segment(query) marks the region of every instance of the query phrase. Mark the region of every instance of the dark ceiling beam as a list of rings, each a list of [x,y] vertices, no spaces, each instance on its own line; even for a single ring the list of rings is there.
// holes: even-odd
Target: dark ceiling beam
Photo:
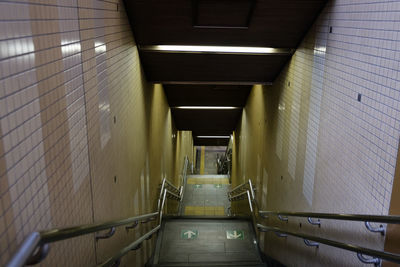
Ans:
[[[250,84],[271,83],[279,72],[281,67],[290,59],[291,55],[252,55],[210,54],[170,53],[163,53],[140,51],[140,56],[145,72],[148,81],[161,83],[172,82],[191,82],[195,81],[199,82],[216,83],[224,82],[229,83],[237,82],[242,84],[245,83]]]
[[[224,85],[192,84],[188,85],[186,84],[163,84],[163,86],[168,102],[171,107],[182,106],[221,106],[244,107],[248,96],[251,90],[252,86],[248,85]]]
[[[176,128],[179,130],[189,130],[194,132],[201,131],[208,132],[213,133],[211,132],[226,131],[231,132],[235,129],[237,121],[243,111],[241,109],[227,110],[190,110],[176,109],[172,108],[171,111],[174,118]]]
[[[208,139],[194,138],[194,145],[197,146],[228,146],[229,142],[229,139]]]
[[[153,0],[124,0],[126,9],[138,44],[143,45],[168,44],[218,45],[257,46],[280,47],[296,47],[326,2],[326,0],[257,0],[252,10],[242,6],[244,1],[230,1],[226,0],[212,1],[171,0],[167,1]]]

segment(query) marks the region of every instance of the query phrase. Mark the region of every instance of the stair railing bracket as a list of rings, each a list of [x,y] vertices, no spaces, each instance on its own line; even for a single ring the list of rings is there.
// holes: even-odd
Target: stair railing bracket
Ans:
[[[315,221],[310,217],[308,217],[307,220],[311,225],[319,225],[317,226],[321,227],[321,224],[320,219],[318,219]]]
[[[139,224],[138,220],[137,222],[136,220],[132,225],[128,226],[125,227],[126,231],[130,231],[128,230],[132,229],[136,228]]]
[[[365,257],[363,254],[359,253],[357,253],[357,256],[359,260],[363,263],[368,264],[373,264],[377,267],[380,267],[382,264],[382,260],[378,258],[373,258],[375,257],[369,258]]]
[[[376,233],[381,233],[382,236],[386,235],[385,234],[385,229],[382,224],[378,227],[374,227],[369,223],[371,222],[366,221],[365,224],[366,228],[371,232]]]
[[[318,242],[314,242],[307,239],[303,239],[303,240],[305,244],[305,245],[313,247],[319,248],[319,244]]]
[[[97,242],[100,239],[107,239],[111,237],[115,234],[116,228],[117,227],[111,227],[109,231],[103,235],[102,235],[98,233],[95,234],[95,238]]]
[[[279,215],[277,215],[279,220],[286,222],[288,222],[288,217],[284,217],[284,216],[277,214]]]

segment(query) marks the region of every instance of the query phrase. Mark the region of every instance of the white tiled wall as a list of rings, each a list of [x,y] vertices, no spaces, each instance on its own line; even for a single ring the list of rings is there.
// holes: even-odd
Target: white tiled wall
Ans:
[[[399,84],[400,30],[400,25],[394,21],[399,17],[400,1],[362,3],[355,1],[336,1],[330,11],[330,24],[332,31],[327,37],[325,73],[321,115],[324,119],[321,125],[321,132],[319,142],[320,155],[329,151],[338,152],[334,160],[323,162],[323,169],[327,171],[326,175],[321,175],[321,182],[317,185],[326,187],[340,184],[349,195],[353,194],[357,196],[358,200],[348,204],[350,210],[357,210],[370,213],[384,214],[388,212],[398,146],[400,129],[400,88]],[[361,101],[357,102],[358,94],[361,94]],[[331,199],[336,203],[340,200]]]
[[[282,210],[374,214],[388,214],[400,134],[400,1],[338,0],[329,2],[280,75],[272,86],[254,86],[240,123],[235,134],[238,170],[233,176],[238,183],[250,178],[255,180],[262,168],[269,176],[258,189],[263,194],[260,204],[270,210]],[[318,251],[305,249],[301,241],[292,238],[280,239],[272,235],[266,235],[265,251],[285,264],[293,266],[344,266],[356,266],[361,265],[354,254],[321,246]],[[322,229],[307,227],[307,221],[291,218],[289,225],[270,219],[270,224],[341,240],[377,249],[383,249],[384,237],[369,233],[362,223],[330,222],[325,220]],[[264,124],[263,141],[259,141],[254,134],[260,122]],[[262,164],[258,167],[256,156],[263,155]],[[303,228],[298,228],[301,221]]]
[[[162,175],[174,178],[176,132],[162,87],[149,84],[144,79],[136,46],[122,0],[21,0],[17,1],[0,1],[0,266],[4,266],[25,237],[32,231],[111,220],[153,211],[156,187]],[[142,228],[128,233],[120,228],[112,239],[95,242],[93,234],[53,244],[43,266],[94,266],[128,244],[147,229]],[[123,258],[122,263],[128,266],[133,262],[140,266],[147,262],[154,241],[147,241],[142,249]],[[160,167],[160,162],[165,162],[165,166]],[[183,140],[180,145],[186,147]]]

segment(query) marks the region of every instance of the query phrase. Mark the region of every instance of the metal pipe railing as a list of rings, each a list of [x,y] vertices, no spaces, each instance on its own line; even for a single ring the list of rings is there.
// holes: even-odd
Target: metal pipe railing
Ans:
[[[271,215],[275,215],[281,220],[288,221],[288,217],[306,217],[309,223],[315,225],[321,225],[320,219],[329,219],[351,221],[357,221],[364,222],[367,229],[373,232],[379,232],[384,235],[384,227],[382,226],[375,228],[370,225],[370,222],[386,223],[393,224],[400,224],[400,216],[394,215],[375,215],[353,214],[316,213],[310,212],[294,212],[272,211],[258,211],[258,206],[255,197],[255,193],[251,180],[236,187],[228,193],[229,199],[231,201],[235,201],[247,199],[249,203],[249,208],[252,214],[253,223],[259,231],[269,231],[273,232],[279,236],[284,237],[288,235],[303,238],[304,242],[307,246],[318,246],[318,243],[322,243],[331,246],[351,251],[356,252],[358,259],[364,263],[372,263],[378,266],[380,265],[382,259],[397,263],[400,263],[400,254],[396,254],[383,251],[379,251],[353,245],[300,233],[283,230],[279,228],[266,226],[256,223],[258,214],[263,218],[267,218]],[[370,259],[364,257],[364,254],[375,258]],[[246,191],[242,192],[248,184],[249,188]],[[234,191],[239,191],[240,193],[233,195]],[[313,221],[313,218],[318,218],[318,221]]]
[[[58,228],[50,230],[31,233],[24,241],[23,243],[11,259],[6,266],[9,267],[15,267],[24,266],[29,259],[38,248],[43,245],[59,241],[68,239],[79,236],[97,232],[104,230],[110,229],[114,227],[125,225],[144,220],[152,218],[158,215],[160,212],[151,213],[119,220],[104,222],[105,223],[88,224],[77,226],[62,228]]]
[[[394,215],[374,215],[352,214],[345,214],[325,213],[303,212],[297,212],[275,211],[259,211],[259,215],[266,218],[270,215],[296,217],[317,218],[322,219],[326,219],[343,220],[350,221],[373,222],[384,223],[395,224],[400,224],[400,216]]]
[[[388,252],[375,250],[355,245],[351,244],[348,244],[332,240],[322,238],[310,235],[279,229],[281,228],[265,226],[257,223],[257,228],[262,232],[272,232],[277,233],[283,235],[288,235],[304,239],[305,240],[309,240],[330,246],[347,250],[355,252],[362,255],[366,255],[380,259],[390,261],[396,263],[400,263],[400,255]]]
[[[178,188],[165,178],[162,180],[165,180],[165,184],[164,187],[169,187],[170,190],[175,192],[178,193],[179,193],[179,188]]]
[[[119,251],[113,256],[106,260],[105,262],[98,265],[100,267],[106,267],[111,266],[130,251],[138,249],[144,241],[151,238],[153,234],[155,234],[161,227],[161,225],[157,225],[157,226],[126,247],[125,247]]]
[[[246,191],[239,193],[238,194],[233,196],[229,196],[228,199],[229,201],[233,201],[245,199],[247,195],[247,191],[249,190],[246,190]]]
[[[109,229],[113,229],[113,233],[115,231],[115,227],[131,224],[137,225],[140,220],[143,223],[151,221],[158,216],[159,216],[158,226],[138,239],[129,246],[125,248],[101,265],[99,266],[110,266],[110,261],[113,260],[111,264],[124,255],[132,248],[140,244],[160,229],[161,225],[163,210],[166,198],[168,196],[179,201],[181,200],[181,196],[174,193],[164,188],[160,195],[158,211],[155,212],[123,219],[105,222],[101,223],[89,224],[63,228],[59,228],[50,230],[31,233],[24,241],[20,247],[7,264],[6,267],[22,267],[29,262],[32,264],[38,263],[46,257],[48,250],[48,244],[54,242],[60,241],[76,237]],[[131,229],[135,227],[127,227]],[[111,238],[112,234],[109,235]]]
[[[246,189],[246,186],[250,185],[249,184],[248,180],[247,182],[241,184],[237,186],[228,192],[228,195],[234,194],[236,191],[240,190],[242,191]]]
[[[110,228],[119,226],[126,225],[133,223],[137,221],[143,221],[147,219],[153,218],[158,215],[158,212],[151,213],[119,220],[104,222],[105,223],[89,224],[64,228],[54,229],[52,230],[40,232],[41,240],[42,243],[50,243],[67,239],[104,230],[110,229]]]

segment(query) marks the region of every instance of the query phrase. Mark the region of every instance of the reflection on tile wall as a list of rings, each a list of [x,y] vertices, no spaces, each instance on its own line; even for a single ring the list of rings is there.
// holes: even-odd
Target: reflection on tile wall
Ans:
[[[116,219],[146,212],[153,211],[156,194],[156,185],[163,176],[174,178],[176,148],[191,144],[178,144],[176,133],[162,87],[148,84],[143,77],[136,47],[122,2],[118,0],[101,1],[95,0],[23,0],[18,2],[0,1],[0,226],[0,265],[4,265],[29,232],[36,230]],[[95,242],[92,235],[52,244],[51,252],[42,266],[91,266],[101,262],[149,228],[144,228],[129,232],[118,230],[113,239]],[[140,267],[147,260],[154,242],[149,240],[141,250],[124,257],[123,262],[134,262]]]
[[[258,193],[269,187],[261,198],[261,205],[271,210],[280,210],[384,214],[388,214],[400,134],[400,45],[399,1],[359,1],[338,0],[330,1],[285,68],[272,86],[254,86],[235,134],[236,168],[233,179],[234,183],[242,183],[245,177],[255,179],[264,168],[268,174],[267,185],[259,185]],[[302,242],[291,239],[284,241],[267,235],[266,251],[287,265],[314,265],[339,266],[360,264],[354,254],[333,249],[329,252],[323,248],[318,249],[318,257],[304,250]],[[321,230],[299,228],[299,223],[304,221],[293,219],[291,224],[280,224],[294,230],[308,230],[314,234],[322,234],[379,249],[383,249],[384,237],[369,234],[362,224],[331,223],[326,222]],[[353,233],[352,237],[338,234],[339,230]],[[261,167],[256,164],[258,155],[263,155]],[[256,133],[260,123],[264,126],[262,133]],[[258,141],[260,134],[263,139]]]

